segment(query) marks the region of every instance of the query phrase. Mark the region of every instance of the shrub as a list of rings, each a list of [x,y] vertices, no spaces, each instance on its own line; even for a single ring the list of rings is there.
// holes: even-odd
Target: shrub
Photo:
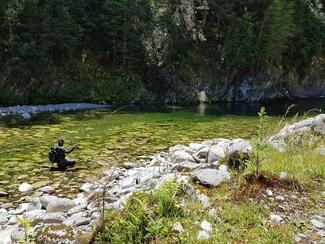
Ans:
[[[155,190],[152,194],[153,199],[156,201],[158,214],[165,217],[172,216],[176,216],[181,214],[181,209],[179,205],[179,200],[178,193],[180,192],[180,188],[178,183],[177,183],[175,179],[168,179],[161,184],[159,188]]]

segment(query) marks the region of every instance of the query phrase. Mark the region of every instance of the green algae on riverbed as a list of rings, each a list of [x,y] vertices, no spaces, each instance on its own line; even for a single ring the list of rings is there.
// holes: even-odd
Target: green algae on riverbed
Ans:
[[[17,190],[20,183],[25,182],[31,183],[36,188],[49,183],[56,188],[58,194],[73,194],[77,193],[81,182],[85,181],[93,174],[116,163],[139,160],[139,156],[149,154],[166,149],[176,144],[185,144],[190,142],[199,141],[220,137],[230,138],[235,137],[250,139],[256,132],[257,116],[249,116],[225,115],[220,116],[210,115],[203,115],[199,113],[179,109],[171,112],[117,113],[111,115],[109,110],[98,110],[59,114],[42,114],[35,116],[31,122],[26,124],[16,124],[14,117],[0,125],[0,191],[5,191],[9,193],[12,200],[17,199],[20,195]],[[69,156],[77,161],[77,166],[65,172],[50,172],[51,163],[48,162],[48,151],[50,146],[56,143],[58,137],[64,137],[68,146],[76,143],[80,144],[81,148]],[[270,117],[267,122],[274,125],[278,119],[274,117]]]

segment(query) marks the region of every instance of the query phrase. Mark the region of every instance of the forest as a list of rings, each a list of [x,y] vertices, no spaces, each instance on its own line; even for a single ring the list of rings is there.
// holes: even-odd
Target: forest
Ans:
[[[289,90],[305,80],[307,85],[317,83],[319,88],[313,89],[325,93],[324,80],[324,54],[325,26],[324,1],[286,0],[156,0],[1,0],[0,8],[0,104],[31,104],[86,101],[91,102],[105,101],[109,103],[143,103],[156,101],[169,103],[190,102],[197,100],[197,92],[213,87],[215,92],[211,92],[211,101],[224,100],[235,100],[233,96],[218,93],[220,86],[225,90],[239,86],[243,80],[249,80],[250,85],[272,82],[265,93],[272,93],[285,89]],[[318,95],[311,92],[311,96]]]

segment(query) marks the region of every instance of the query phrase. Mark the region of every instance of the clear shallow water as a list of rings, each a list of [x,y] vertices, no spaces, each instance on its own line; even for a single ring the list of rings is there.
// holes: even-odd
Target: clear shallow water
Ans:
[[[53,185],[59,194],[68,194],[72,196],[77,193],[81,183],[95,177],[96,173],[117,163],[128,161],[139,161],[141,155],[146,155],[165,149],[176,144],[222,137],[230,138],[237,137],[249,139],[256,134],[258,118],[256,114],[260,106],[245,106],[241,104],[234,105],[179,107],[142,108],[136,107],[130,107],[122,112],[111,114],[112,109],[86,111],[69,113],[41,114],[34,116],[31,122],[23,123],[14,117],[5,118],[0,121],[0,191],[7,191],[11,196],[5,200],[0,198],[0,202],[18,199],[21,195],[17,190],[20,183],[25,182],[31,183],[36,188],[46,185]],[[77,166],[65,172],[53,172],[49,170],[52,165],[47,158],[49,147],[55,143],[59,137],[64,137],[68,146],[76,143],[80,144],[81,148],[69,156],[77,161]],[[275,128],[279,120],[279,116],[284,114],[287,108],[292,102],[266,105],[269,116],[267,123],[269,128]],[[305,101],[295,101],[299,106],[294,108],[290,114],[302,113],[314,108],[320,108],[325,109],[325,100]]]

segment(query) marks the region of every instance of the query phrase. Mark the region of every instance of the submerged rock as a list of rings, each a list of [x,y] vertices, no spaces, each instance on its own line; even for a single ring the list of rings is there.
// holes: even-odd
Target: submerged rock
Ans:
[[[18,190],[22,193],[24,193],[32,190],[33,188],[33,186],[27,183],[23,183],[19,186]]]
[[[6,192],[0,191],[0,197],[7,197],[9,194]]]

